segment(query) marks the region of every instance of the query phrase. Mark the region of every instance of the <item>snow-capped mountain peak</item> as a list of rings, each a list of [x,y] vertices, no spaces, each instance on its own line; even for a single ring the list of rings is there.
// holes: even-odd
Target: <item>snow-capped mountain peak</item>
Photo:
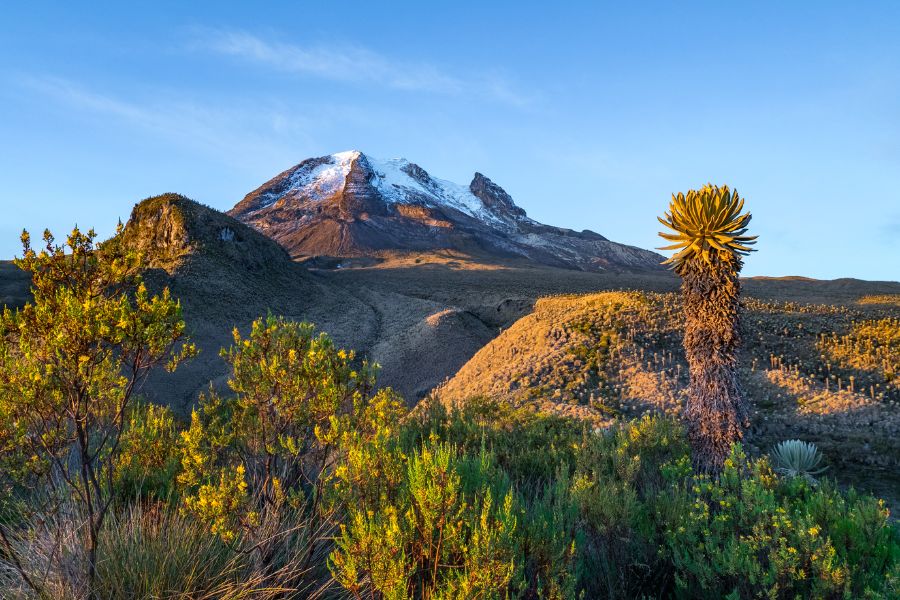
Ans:
[[[302,162],[291,170],[285,186],[262,192],[257,209],[264,209],[283,199],[322,201],[344,191],[352,170],[358,168],[367,175],[368,182],[381,196],[385,203],[415,205],[453,209],[473,218],[501,226],[505,226],[505,220],[485,205],[484,201],[473,193],[470,188],[453,182],[433,177],[422,168],[404,158],[379,159],[362,153],[358,150],[349,150]]]
[[[228,213],[278,240],[295,256],[308,255],[359,256],[394,250],[423,251],[443,248],[527,258],[548,264],[597,270],[616,264],[635,268],[656,268],[660,257],[654,253],[615,244],[592,232],[577,232],[542,225],[532,220],[499,185],[477,172],[468,186],[434,177],[418,165],[403,158],[378,159],[355,149],[306,160],[285,171],[246,196]]]

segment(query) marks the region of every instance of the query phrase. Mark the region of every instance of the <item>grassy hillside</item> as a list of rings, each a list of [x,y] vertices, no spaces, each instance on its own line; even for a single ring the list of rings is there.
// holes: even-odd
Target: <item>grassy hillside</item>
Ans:
[[[864,296],[847,305],[803,304],[747,298],[744,316],[745,340],[740,381],[753,407],[753,424],[748,444],[763,452],[782,439],[799,438],[817,443],[842,481],[857,483],[898,500],[900,457],[900,375],[900,309],[897,295]],[[683,404],[689,376],[681,344],[680,300],[676,294],[613,292],[539,299],[532,314],[522,318],[489,343],[434,395],[445,403],[458,405],[473,397],[484,396],[553,413],[587,418],[600,427],[648,412],[678,415]]]

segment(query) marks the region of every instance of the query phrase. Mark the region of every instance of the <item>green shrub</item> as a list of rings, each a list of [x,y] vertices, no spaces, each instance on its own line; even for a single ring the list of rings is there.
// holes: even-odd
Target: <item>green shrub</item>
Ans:
[[[666,497],[666,484],[662,474],[674,461],[689,464],[689,450],[683,430],[678,424],[668,419],[645,417],[639,420],[586,438],[578,458],[578,467],[572,485],[572,493],[578,504],[586,542],[582,548],[585,564],[581,587],[591,597],[632,598],[646,594],[654,595],[668,584],[669,570],[659,557],[652,503],[657,498]]]
[[[270,316],[255,321],[246,340],[235,329],[233,346],[221,352],[233,371],[227,382],[233,393],[224,397],[212,391],[200,398],[200,409],[193,412],[190,428],[182,434],[182,471],[178,478],[185,491],[184,507],[208,523],[226,542],[236,538],[240,530],[253,529],[268,512],[286,509],[297,510],[308,502],[315,511],[320,499],[318,480],[327,470],[342,432],[354,425],[354,415],[364,410],[374,391],[374,370],[366,363],[353,367],[354,353],[335,348],[327,334],[315,334],[313,326]]]
[[[332,487],[348,508],[348,517],[331,564],[339,582],[361,594],[370,583],[383,595],[429,596],[429,584],[423,584],[421,549],[431,547],[421,522],[412,527],[411,464],[417,474],[446,471],[455,474],[446,485],[459,497],[473,492],[469,505],[481,498],[511,495],[517,524],[513,540],[515,576],[507,582],[502,577],[490,593],[525,598],[638,598],[675,597],[696,598],[817,597],[829,598],[889,597],[896,592],[900,541],[879,501],[850,492],[842,495],[827,479],[815,488],[804,480],[778,477],[765,458],[748,459],[737,445],[717,478],[695,473],[688,444],[682,425],[668,418],[648,417],[600,432],[589,431],[576,422],[478,400],[457,410],[425,405],[404,421],[398,413],[386,417],[380,441],[357,444],[335,470],[344,487]],[[443,505],[441,511],[463,531],[472,517]],[[403,550],[391,555],[375,542],[381,535]]]
[[[851,492],[844,497],[829,483],[816,488],[801,478],[780,479],[765,458],[749,460],[736,445],[718,479],[669,471],[671,482],[668,498],[657,502],[658,527],[664,539],[662,555],[673,567],[676,595],[687,598],[758,597],[856,598],[888,594],[886,574],[895,569],[900,553],[900,538],[888,521],[888,513],[880,502]]]
[[[577,591],[584,576],[584,552],[585,536],[577,502],[573,497],[571,479],[566,470],[561,469],[556,479],[529,499],[520,496],[519,501],[524,507],[520,537],[523,562],[524,578],[518,591],[522,597],[558,600],[578,597]]]
[[[339,583],[358,597],[368,588],[384,599],[404,599],[408,597],[447,598],[504,598],[517,572],[517,510],[512,490],[489,453],[476,456],[461,454],[457,447],[431,440],[409,457],[400,456],[405,465],[405,473],[395,485],[386,487],[383,495],[364,504],[347,505],[347,515],[329,562],[332,573]]]
[[[583,423],[574,419],[536,413],[528,409],[514,408],[507,404],[483,398],[473,398],[458,409],[449,410],[437,403],[430,403],[424,407],[417,408],[416,419],[407,424],[402,431],[404,447],[408,449],[414,447],[415,443],[433,436],[456,445],[466,452],[478,452],[483,446],[492,452],[496,460],[520,489],[539,490],[552,483],[560,469],[572,474],[585,427]]]
[[[172,497],[175,492],[175,478],[179,468],[178,433],[173,413],[170,408],[143,402],[131,408],[120,441],[120,450],[115,463],[114,485],[122,503],[135,499],[162,500]]]

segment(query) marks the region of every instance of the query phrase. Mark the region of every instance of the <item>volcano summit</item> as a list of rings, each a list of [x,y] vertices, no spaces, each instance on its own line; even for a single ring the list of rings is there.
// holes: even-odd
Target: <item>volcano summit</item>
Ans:
[[[529,217],[500,186],[478,172],[467,186],[436,178],[416,164],[404,159],[379,160],[355,150],[305,160],[270,180],[241,200],[228,214],[278,241],[293,257],[318,256],[353,257],[378,256],[395,251],[422,252],[450,249],[488,260],[523,260],[542,265],[590,271],[639,271],[660,269],[661,255],[646,250],[613,242],[599,234],[588,230],[580,232],[541,224]]]

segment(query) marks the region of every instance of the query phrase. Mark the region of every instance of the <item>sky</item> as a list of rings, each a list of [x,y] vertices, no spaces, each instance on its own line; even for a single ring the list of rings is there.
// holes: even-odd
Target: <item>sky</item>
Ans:
[[[20,254],[20,231],[27,227],[37,238],[46,227],[61,237],[75,225],[109,235],[139,199],[175,191],[224,211],[268,179],[306,158],[355,148],[378,158],[406,157],[437,177],[467,184],[478,170],[503,187],[531,217],[548,224],[596,231],[615,241],[651,248],[663,245],[655,217],[665,211],[672,194],[712,183],[736,187],[752,213],[751,232],[759,235],[758,251],[746,259],[744,274],[900,280],[900,2],[683,3],[527,2],[180,2],[50,3],[6,3],[0,12],[0,259]]]

